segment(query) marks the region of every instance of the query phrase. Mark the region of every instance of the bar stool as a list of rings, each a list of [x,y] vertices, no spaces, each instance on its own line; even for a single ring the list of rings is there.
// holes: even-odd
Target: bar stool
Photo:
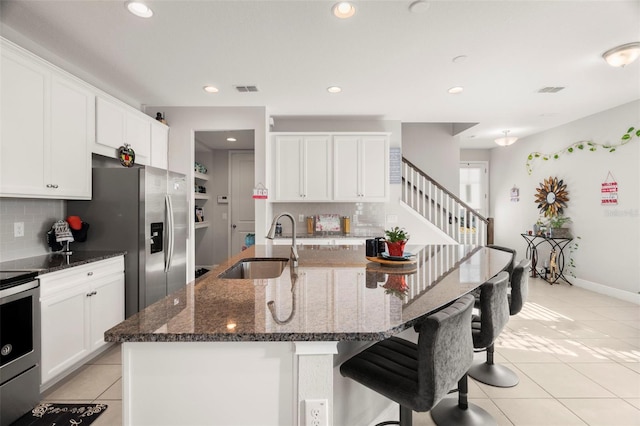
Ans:
[[[494,342],[507,323],[510,315],[510,309],[508,291],[508,273],[504,271],[497,275],[494,285],[482,284],[479,307],[480,311],[479,315],[474,315],[472,322],[474,348],[487,352],[486,361],[474,364],[469,370],[469,376],[480,382],[497,387],[511,387],[517,385],[519,380],[516,374],[505,366],[494,363]],[[522,263],[514,268],[513,275],[528,275],[521,273]],[[520,281],[511,283],[520,289]],[[523,293],[515,291],[516,298]]]
[[[403,339],[392,337],[377,343],[359,353],[342,364],[339,370],[343,376],[348,377],[396,402],[400,405],[400,421],[381,422],[377,426],[392,424],[407,426],[412,425],[412,411],[424,412],[428,411],[444,398],[457,383],[464,382],[460,389],[466,389],[467,371],[473,360],[473,348],[470,325],[474,298],[470,295],[465,295],[446,308],[429,316],[414,327],[419,334],[417,345]],[[489,413],[472,404],[462,407],[458,407],[458,411],[473,411],[478,420],[478,425],[490,425],[496,423]],[[460,396],[466,404],[466,394]]]

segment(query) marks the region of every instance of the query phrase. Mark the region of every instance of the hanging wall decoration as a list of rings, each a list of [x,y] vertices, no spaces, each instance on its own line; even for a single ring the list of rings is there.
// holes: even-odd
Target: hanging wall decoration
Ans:
[[[519,188],[516,187],[514,183],[514,185],[510,191],[510,198],[511,202],[519,202]]]
[[[610,171],[608,174],[605,180],[601,185],[601,205],[618,205],[618,185]]]
[[[541,213],[548,217],[558,216],[558,214],[562,214],[567,202],[569,201],[568,194],[566,190],[567,186],[563,181],[553,177],[550,177],[541,183],[539,188],[536,188],[535,200]]]
[[[252,198],[255,199],[267,199],[268,197],[268,190],[260,181],[253,190],[253,194]]]
[[[640,138],[640,130],[633,127],[630,127],[625,134],[621,135],[619,143],[600,143],[589,140],[584,140],[572,143],[572,144],[560,150],[553,153],[532,152],[527,156],[526,166],[528,174],[532,174],[534,161],[540,159],[544,161],[548,161],[552,159],[559,159],[562,155],[582,151],[588,151],[593,152],[597,151],[599,147],[610,153],[615,152],[617,148],[621,147],[633,140]]]
[[[132,167],[135,163],[135,152],[130,145],[126,143],[118,149],[118,157],[122,165],[126,167]]]

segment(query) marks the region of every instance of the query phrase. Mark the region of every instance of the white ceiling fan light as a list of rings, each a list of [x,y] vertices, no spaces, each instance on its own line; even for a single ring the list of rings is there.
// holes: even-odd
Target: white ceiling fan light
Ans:
[[[615,47],[603,53],[602,58],[610,65],[616,67],[623,67],[632,63],[640,57],[640,42],[632,42]]]
[[[502,146],[507,146],[511,145],[517,141],[519,139],[516,137],[510,137],[508,136],[509,130],[503,130],[504,136],[500,138],[495,139],[494,142],[499,145]]]
[[[153,12],[151,8],[141,1],[133,0],[125,1],[125,5],[130,13],[142,18],[149,18],[153,16]]]
[[[335,3],[332,8],[332,12],[335,17],[342,19],[346,19],[350,18],[354,15],[356,11],[355,6],[349,2],[345,1]]]

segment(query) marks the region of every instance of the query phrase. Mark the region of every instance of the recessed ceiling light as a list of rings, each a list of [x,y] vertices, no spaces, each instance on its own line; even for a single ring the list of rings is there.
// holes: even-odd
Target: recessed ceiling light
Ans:
[[[424,13],[429,9],[430,5],[430,4],[423,0],[417,0],[410,4],[409,7],[410,12],[415,13]]]
[[[213,86],[208,85],[203,87],[203,90],[208,93],[218,93],[219,91],[219,89]]]
[[[339,93],[342,91],[341,87],[335,86],[331,86],[327,88],[327,90],[328,92],[334,94]]]
[[[453,87],[451,87],[448,91],[449,94],[459,94],[463,92],[463,87],[457,86]]]
[[[344,1],[335,4],[332,8],[332,11],[335,16],[341,19],[346,19],[352,17],[355,13],[355,7],[349,2]]]
[[[145,18],[149,18],[153,16],[153,11],[147,5],[140,1],[126,1],[125,4],[128,10],[133,14],[139,17]]]
[[[232,137],[228,137],[226,140],[226,141],[231,142],[236,142],[237,140],[236,138]]]

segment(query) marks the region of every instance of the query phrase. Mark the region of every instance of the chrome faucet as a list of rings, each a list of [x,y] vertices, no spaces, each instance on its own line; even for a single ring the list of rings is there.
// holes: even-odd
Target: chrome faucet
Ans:
[[[283,212],[276,216],[273,220],[269,231],[265,238],[272,239],[276,236],[275,235],[276,225],[278,221],[282,216],[286,216],[291,220],[292,224],[292,238],[291,255],[292,267],[297,267],[299,257],[297,249],[296,240],[296,223],[294,217],[289,213]]]

